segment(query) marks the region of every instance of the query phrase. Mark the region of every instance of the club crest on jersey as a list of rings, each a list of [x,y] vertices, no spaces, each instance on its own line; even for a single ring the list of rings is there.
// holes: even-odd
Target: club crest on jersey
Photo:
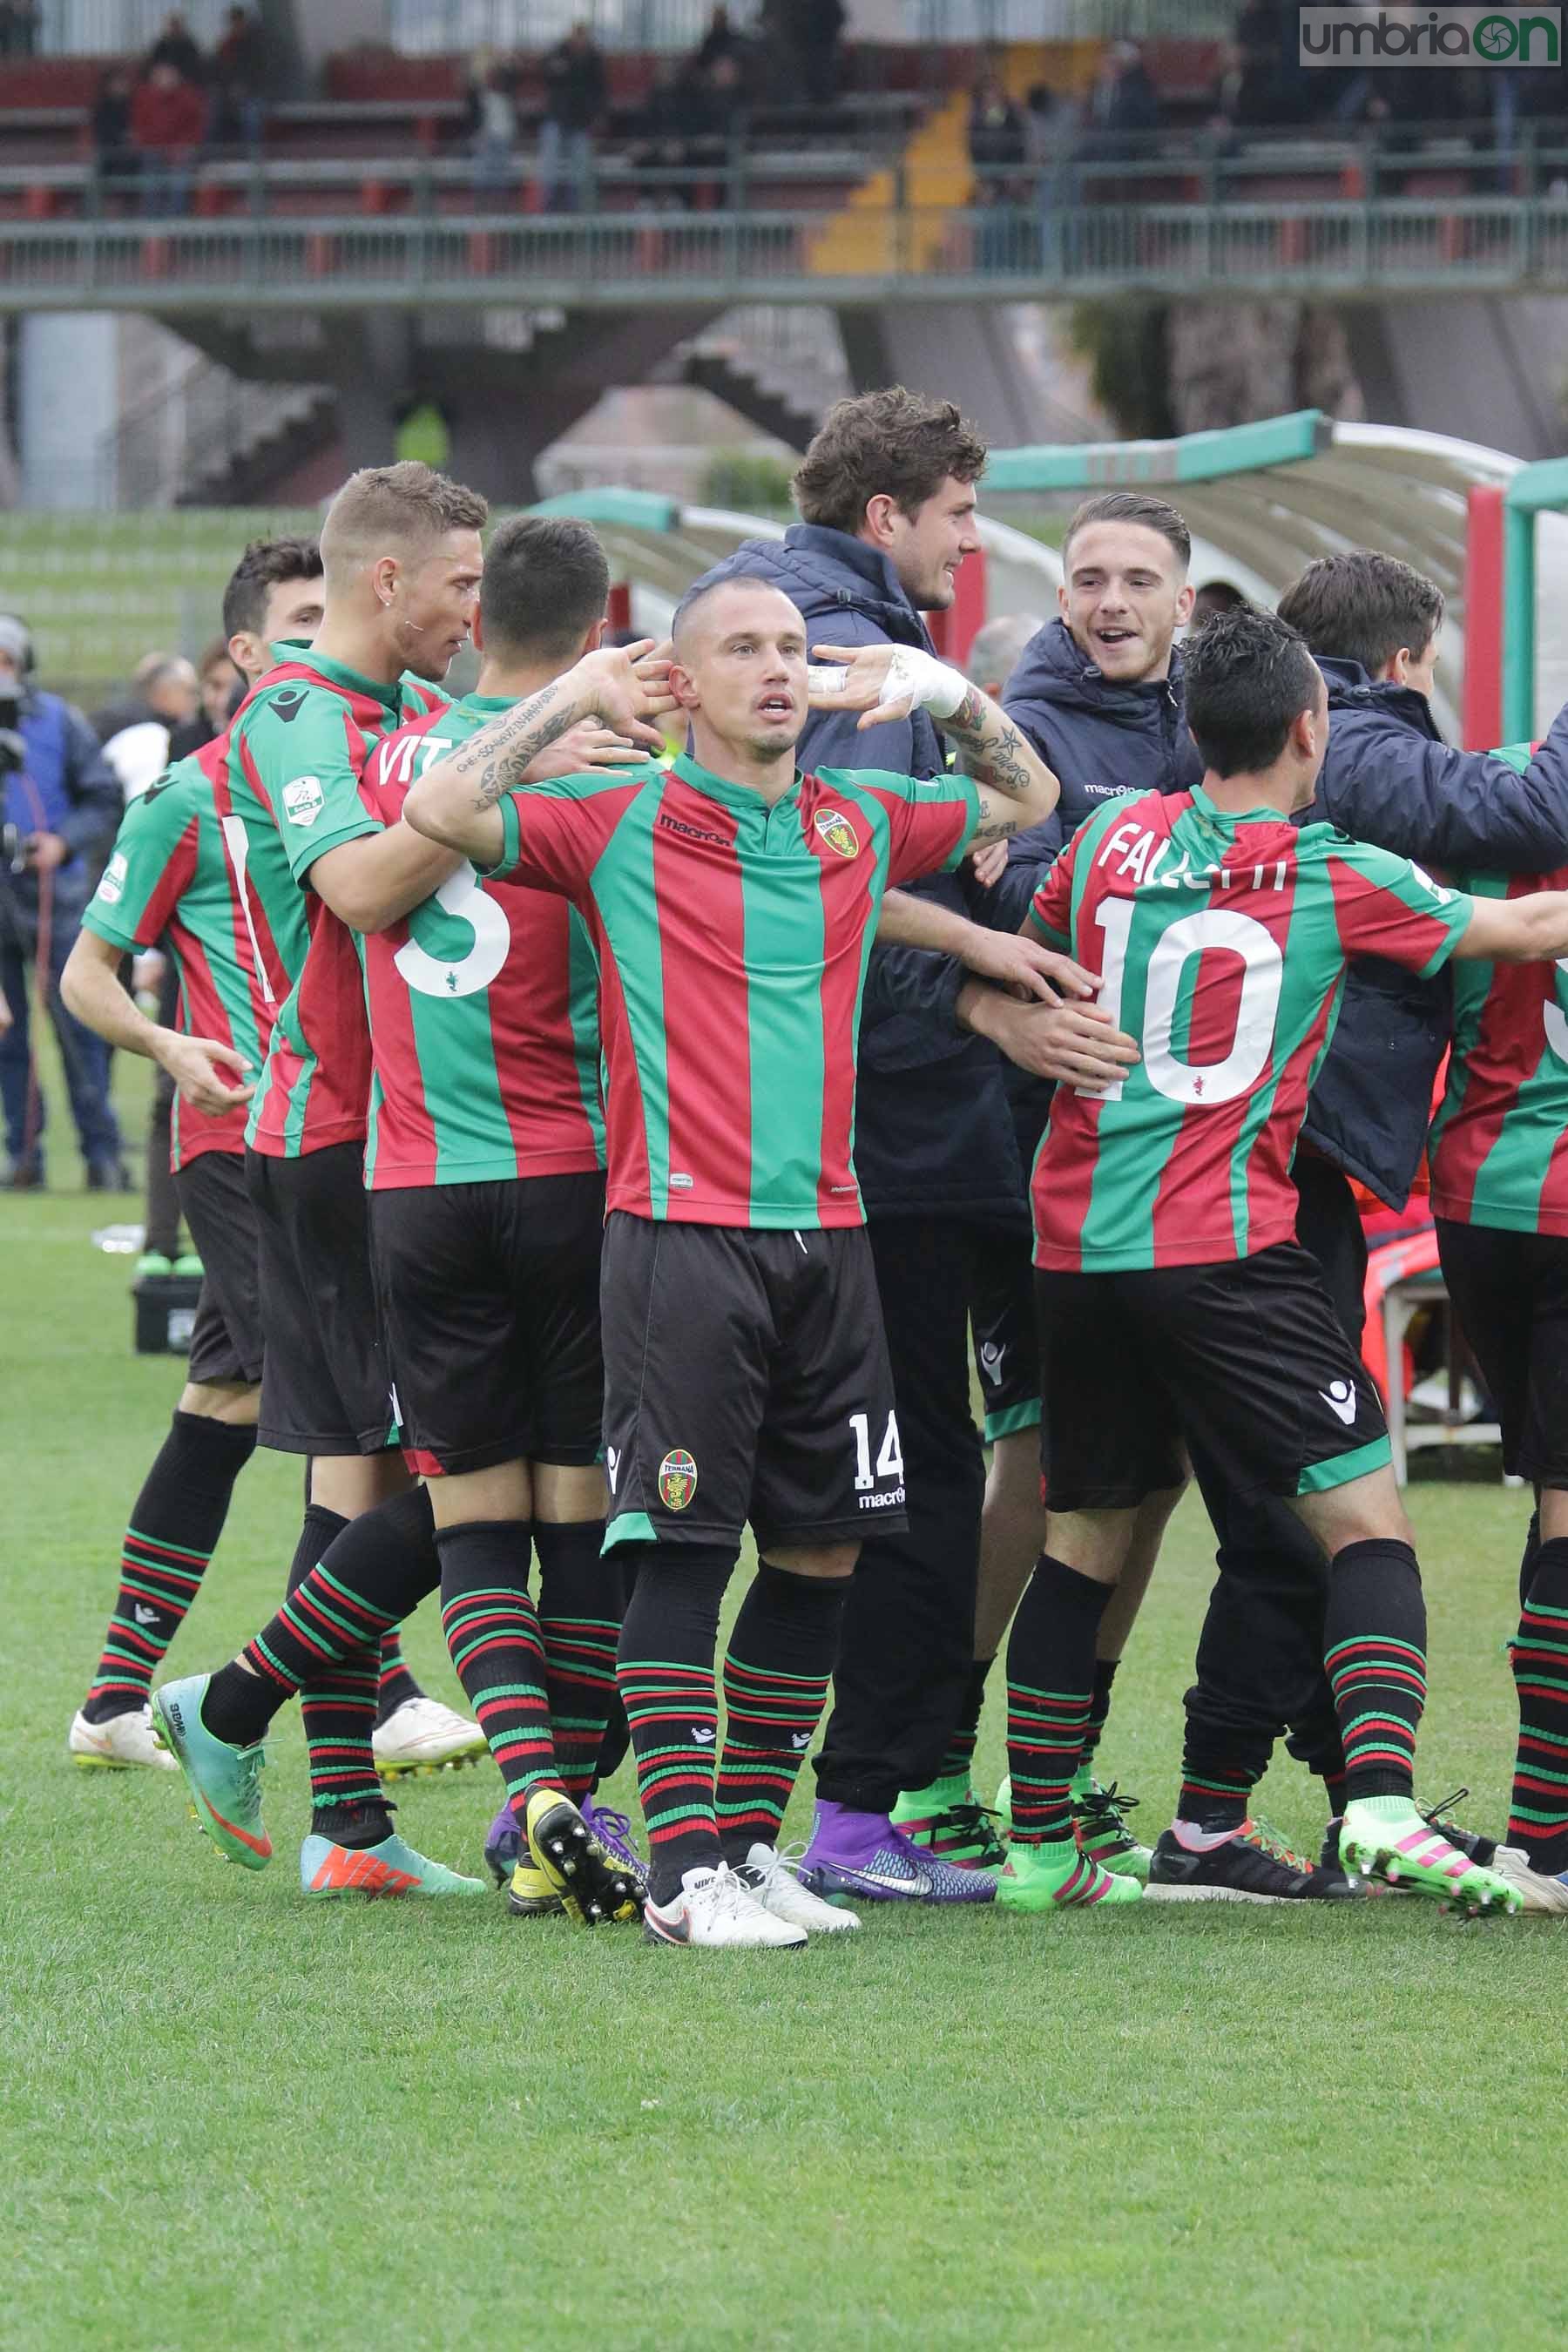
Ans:
[[[842,857],[852,858],[859,854],[861,845],[853,825],[841,811],[825,808],[817,811],[814,820],[816,831],[827,847]]]
[[[324,799],[320,780],[313,776],[302,776],[285,785],[281,797],[285,814],[290,823],[302,827],[310,827],[322,813]]]
[[[663,1458],[658,1473],[658,1490],[662,1502],[671,1511],[682,1511],[690,1504],[698,1481],[697,1466],[689,1454],[681,1449],[672,1449]]]

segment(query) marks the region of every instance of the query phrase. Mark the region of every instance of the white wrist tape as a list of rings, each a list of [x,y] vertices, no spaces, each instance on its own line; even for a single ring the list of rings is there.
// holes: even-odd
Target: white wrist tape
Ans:
[[[925,709],[934,719],[945,719],[957,711],[970,689],[969,683],[962,672],[918,648],[900,646],[895,648],[882,691],[883,699],[889,701],[910,693],[915,705]]]

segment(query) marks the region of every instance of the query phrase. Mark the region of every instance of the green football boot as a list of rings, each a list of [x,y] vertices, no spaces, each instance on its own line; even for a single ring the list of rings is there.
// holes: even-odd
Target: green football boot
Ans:
[[[1116,1782],[1103,1787],[1087,1769],[1075,1777],[1069,1790],[1078,1844],[1083,1854],[1114,1874],[1147,1884],[1152,1851],[1135,1839],[1127,1827],[1126,1815],[1138,1805],[1138,1799],[1121,1795]]]
[[[461,1875],[418,1853],[395,1832],[390,1832],[379,1843],[365,1849],[345,1847],[320,1834],[311,1834],[301,1843],[300,1873],[302,1893],[311,1899],[355,1895],[374,1898],[484,1897],[487,1889],[481,1880]]]
[[[1408,1796],[1381,1796],[1347,1802],[1338,1842],[1342,1867],[1391,1885],[1431,1897],[1475,1917],[1517,1915],[1524,1906],[1521,1890],[1494,1870],[1478,1864],[1426,1820]]]
[[[1110,1873],[1066,1842],[1035,1847],[1011,1845],[1007,1864],[996,1881],[995,1904],[1000,1909],[1029,1914],[1077,1907],[1121,1905],[1141,1901],[1144,1890],[1137,1879]]]
[[[1005,1860],[1005,1852],[994,1824],[994,1817],[980,1802],[967,1772],[937,1780],[923,1790],[901,1792],[890,1814],[891,1822],[915,1845],[951,1864],[972,1869],[998,1869]]]
[[[201,1705],[212,1679],[207,1674],[166,1682],[151,1698],[151,1718],[155,1738],[173,1754],[184,1775],[198,1823],[226,1858],[255,1871],[266,1867],[274,1850],[262,1823],[259,1783],[266,1753],[261,1742],[243,1748],[215,1738],[201,1721]]]

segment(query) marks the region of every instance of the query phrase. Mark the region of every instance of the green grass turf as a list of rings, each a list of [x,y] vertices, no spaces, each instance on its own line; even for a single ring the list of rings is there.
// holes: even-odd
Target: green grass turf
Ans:
[[[1027,1922],[991,1915],[872,1914],[863,1934],[790,1957],[676,1956],[620,1932],[508,1921],[499,1900],[469,1910],[301,1904],[292,1861],[304,1814],[300,1734],[286,1721],[267,1783],[279,1862],[261,1877],[224,1866],[186,1818],[177,1781],[74,1770],[62,1743],[95,1654],[123,1519],[179,1385],[175,1363],[131,1356],[128,1265],[89,1246],[102,1202],[0,1195],[7,1568],[0,1739],[0,2344],[23,2347],[456,2347],[499,2340],[567,2346],[1544,2346],[1561,2341],[1550,2234],[1563,2168],[1563,1937],[1547,1922],[1461,1928],[1413,1904],[1292,1911],[1168,1908]],[[1509,1769],[1511,1688],[1503,1654],[1524,1502],[1493,1486],[1417,1489],[1435,1638],[1424,1787],[1473,1783],[1472,1820],[1499,1823]],[[1118,1692],[1107,1759],[1155,1829],[1168,1817],[1209,1545],[1194,1507],[1184,1509]],[[217,1663],[272,1607],[298,1526],[298,1467],[265,1454],[246,1473],[207,1591],[172,1655],[176,1671]],[[474,1867],[495,1791],[488,1770],[406,1784],[400,1826],[444,1861]],[[1289,1763],[1269,1776],[1263,1809],[1302,1841],[1321,1830],[1311,1785]],[[433,1688],[454,1695],[428,1606],[409,1645]],[[984,1725],[983,1785],[1002,1769],[996,1706]],[[59,1136],[56,1181],[76,1181]]]

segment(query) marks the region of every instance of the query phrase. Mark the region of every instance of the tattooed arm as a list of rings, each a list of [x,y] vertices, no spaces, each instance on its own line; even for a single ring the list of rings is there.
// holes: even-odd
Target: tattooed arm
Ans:
[[[668,664],[654,658],[651,640],[639,646],[595,651],[543,688],[514,704],[418,777],[410,788],[402,814],[413,830],[461,853],[479,866],[493,865],[503,851],[503,827],[498,806],[504,795],[525,783],[529,768],[572,729],[591,720],[651,751],[662,749],[662,738],[650,720],[674,705],[665,690]]]
[[[1059,795],[1058,780],[1012,719],[956,671],[917,649],[891,646],[849,648],[813,646],[817,660],[847,665],[841,671],[812,669],[807,675],[813,709],[859,709],[861,729],[907,715],[914,707],[923,707],[957,746],[966,769],[980,787],[980,822],[972,839],[976,842],[997,840],[1037,824],[1050,814]]]

